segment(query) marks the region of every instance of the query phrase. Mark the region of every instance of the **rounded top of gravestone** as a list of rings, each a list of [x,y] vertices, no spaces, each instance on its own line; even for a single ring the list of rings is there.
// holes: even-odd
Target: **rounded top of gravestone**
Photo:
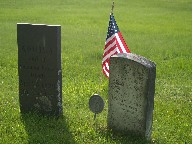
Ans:
[[[95,94],[92,96],[91,97],[89,100],[89,107],[92,112],[96,114],[101,113],[104,108],[104,100],[97,94]]]
[[[142,56],[136,54],[130,53],[118,53],[118,54],[111,56],[114,57],[120,57],[128,59],[139,63],[148,67],[156,67],[155,63],[148,59]]]

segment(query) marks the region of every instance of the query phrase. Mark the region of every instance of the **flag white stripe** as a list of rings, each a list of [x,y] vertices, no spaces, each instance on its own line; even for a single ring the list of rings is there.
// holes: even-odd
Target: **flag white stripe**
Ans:
[[[109,72],[109,67],[108,62],[106,62],[103,64],[103,68],[105,68],[105,71],[108,72]]]
[[[106,44],[110,41],[115,37],[115,34],[114,34],[106,40],[105,44]]]
[[[117,52],[120,53],[119,49],[117,47]]]
[[[107,51],[116,44],[116,41],[115,41],[109,45],[104,51],[104,53]]]
[[[127,53],[124,46],[119,37],[118,33],[115,34],[115,35],[119,44],[121,49],[122,49],[123,53]]]
[[[108,76],[106,77],[109,77],[109,73],[106,71],[106,67],[103,67],[103,69],[104,73]]]
[[[109,70],[109,66],[107,61],[105,64],[105,65],[108,70]]]
[[[103,66],[108,73],[109,69],[108,62],[105,62]]]
[[[103,56],[103,61],[101,62],[103,62],[107,59],[111,57],[117,50],[117,46],[116,48],[104,57]]]

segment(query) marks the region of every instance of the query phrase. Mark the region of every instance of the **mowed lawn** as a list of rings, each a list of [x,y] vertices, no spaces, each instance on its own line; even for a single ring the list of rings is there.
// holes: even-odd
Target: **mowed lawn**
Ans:
[[[5,144],[23,144],[27,143],[34,144],[52,144],[99,143],[129,144],[133,143],[137,144],[149,142],[130,136],[123,136],[115,134],[107,130],[108,92],[108,80],[101,72],[101,63],[112,1],[105,0],[20,0],[0,0],[0,143]],[[192,42],[192,0],[123,0],[119,1],[115,0],[115,4],[114,15],[121,32],[132,53],[141,55],[155,62],[157,67],[155,102],[151,143],[167,144],[188,144],[192,143]],[[61,25],[62,29],[62,63],[63,85],[62,89],[63,99],[63,117],[58,119],[45,117],[40,116],[32,113],[21,115],[19,108],[18,81],[18,61],[17,32],[16,23],[39,23],[57,25]],[[105,101],[105,107],[103,112],[97,116],[96,122],[93,118],[94,114],[89,110],[88,103],[90,96],[95,93],[99,93]]]

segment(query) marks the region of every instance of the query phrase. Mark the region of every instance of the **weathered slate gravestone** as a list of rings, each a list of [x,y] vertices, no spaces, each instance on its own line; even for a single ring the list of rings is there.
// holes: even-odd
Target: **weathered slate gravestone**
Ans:
[[[124,133],[129,134],[139,135],[148,139],[150,138],[152,129],[153,114],[154,104],[155,82],[156,72],[156,65],[152,62],[141,56],[134,54],[131,53],[127,54],[118,54],[111,57],[110,62],[109,90],[108,109],[108,127],[115,131]]]
[[[61,26],[59,25],[30,24],[25,23],[17,23],[17,32],[18,54],[18,62],[19,84],[19,91],[20,109],[22,113],[31,111],[35,111],[47,115],[53,115],[58,116],[62,114],[62,83],[61,60]]]

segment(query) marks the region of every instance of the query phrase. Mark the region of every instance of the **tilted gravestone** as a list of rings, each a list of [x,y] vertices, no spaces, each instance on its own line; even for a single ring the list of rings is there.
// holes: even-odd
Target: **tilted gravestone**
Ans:
[[[128,54],[118,54],[111,57],[110,62],[109,90],[108,109],[108,127],[115,131],[130,134],[139,135],[148,139],[150,138],[152,129],[153,114],[154,104],[155,82],[156,72],[156,65],[152,62],[141,56],[134,54],[130,53]]]
[[[19,84],[19,91],[20,109],[22,113],[32,111],[36,111],[45,114],[58,116],[62,114],[62,83],[61,60],[61,26],[57,25],[32,24],[25,23],[17,23],[17,32],[18,54],[18,62]]]

